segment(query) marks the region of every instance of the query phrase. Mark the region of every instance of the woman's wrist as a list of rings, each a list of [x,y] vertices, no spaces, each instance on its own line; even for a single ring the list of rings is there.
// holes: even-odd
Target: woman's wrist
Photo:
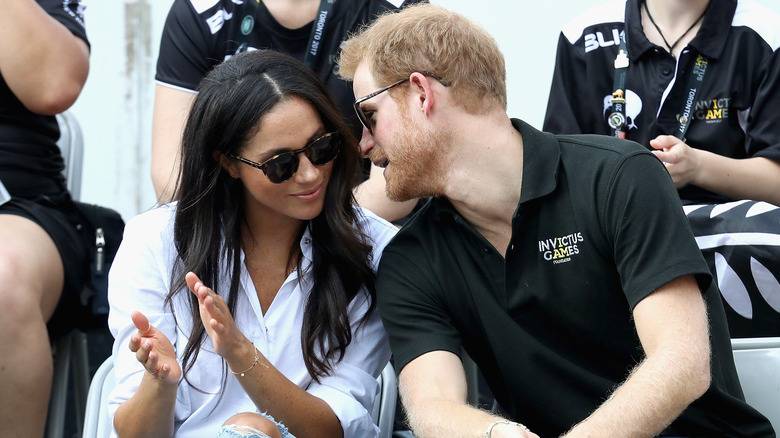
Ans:
[[[488,426],[484,435],[484,438],[498,438],[521,437],[526,437],[527,427],[520,423],[501,419],[493,422]]]
[[[236,357],[230,360],[226,358],[231,374],[237,375],[242,377],[247,373],[251,371],[258,366],[262,366],[268,369],[268,365],[264,363],[265,359],[252,342],[247,339],[246,341],[241,343],[240,353],[236,354]]]

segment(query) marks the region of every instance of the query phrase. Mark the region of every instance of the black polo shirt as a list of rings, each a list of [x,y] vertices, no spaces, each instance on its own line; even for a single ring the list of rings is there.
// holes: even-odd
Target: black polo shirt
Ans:
[[[610,135],[606,118],[612,111],[609,100],[613,91],[614,67],[620,36],[626,30],[630,63],[626,83],[628,129],[626,137],[649,148],[649,141],[661,134],[673,135],[677,127],[677,115],[681,114],[689,94],[688,77],[699,53],[709,60],[703,82],[695,93],[691,123],[685,137],[690,146],[735,159],[762,157],[780,161],[780,125],[777,110],[780,106],[780,18],[778,14],[750,1],[712,0],[698,32],[677,60],[664,50],[648,41],[642,29],[639,0],[614,0],[588,11],[566,25],[559,38],[556,63],[543,130],[559,134],[593,133]],[[726,202],[730,199],[688,184],[678,191],[683,202]]]
[[[0,179],[13,197],[35,197],[45,193],[49,195],[64,192],[66,184],[63,175],[64,163],[57,142],[61,134],[55,116],[33,113],[14,95],[4,78],[0,74]],[[50,16],[63,25],[74,35],[89,44],[84,26],[83,15],[84,4],[77,0],[36,0],[37,4]]]
[[[666,433],[681,436],[748,436],[770,425],[743,401],[735,370],[718,289],[712,288],[709,270],[694,240],[668,173],[655,157],[636,143],[600,136],[556,136],[538,131],[519,120],[512,120],[525,141],[522,196],[514,216],[512,237],[505,259],[443,198],[432,199],[397,235],[385,249],[378,272],[379,307],[390,339],[398,370],[426,351],[444,350],[459,354],[462,346],[478,364],[498,402],[508,415],[542,436],[558,436],[593,412],[644,356],[631,316],[633,307],[654,290],[683,275],[694,274],[705,292],[711,318],[713,387],[682,414]]]
[[[272,49],[285,53],[303,61],[314,26],[325,24],[319,35],[319,53],[312,68],[327,85],[342,113],[350,122],[358,136],[362,128],[351,106],[355,98],[350,84],[340,77],[335,62],[340,52],[340,45],[350,32],[355,32],[363,25],[368,23],[381,13],[428,0],[339,0],[334,2],[324,21],[319,18],[298,29],[288,29],[279,24],[266,8],[264,2],[259,2],[255,8],[249,8],[253,2],[228,0],[174,0],[163,30],[157,66],[156,81],[186,90],[195,91],[199,83],[213,67],[234,55],[242,42],[246,43],[250,49]]]

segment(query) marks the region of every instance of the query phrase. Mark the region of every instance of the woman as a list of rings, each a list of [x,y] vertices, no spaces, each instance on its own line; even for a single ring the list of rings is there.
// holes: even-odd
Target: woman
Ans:
[[[361,437],[378,435],[369,414],[377,388],[376,377],[389,359],[389,349],[374,301],[374,271],[383,247],[396,231],[394,226],[355,206],[351,192],[359,171],[359,149],[322,82],[300,62],[273,51],[254,51],[239,55],[218,66],[203,80],[187,121],[182,142],[182,172],[173,203],[140,215],[129,222],[110,274],[110,327],[116,339],[114,349],[117,383],[109,402],[118,436],[274,436]]]

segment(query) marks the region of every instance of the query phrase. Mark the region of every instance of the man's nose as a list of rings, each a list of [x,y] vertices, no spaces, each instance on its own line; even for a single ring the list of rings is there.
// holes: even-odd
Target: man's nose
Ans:
[[[367,128],[363,127],[361,138],[359,143],[360,147],[361,156],[364,158],[368,158],[369,152],[374,148],[375,144],[373,136],[368,130]]]

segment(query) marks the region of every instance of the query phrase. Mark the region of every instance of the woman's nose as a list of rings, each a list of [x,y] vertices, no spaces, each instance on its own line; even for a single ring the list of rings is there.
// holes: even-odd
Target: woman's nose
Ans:
[[[319,173],[318,167],[311,163],[311,162],[306,154],[299,154],[299,161],[298,168],[295,174],[295,178],[300,182],[305,182],[310,181],[316,179]]]

